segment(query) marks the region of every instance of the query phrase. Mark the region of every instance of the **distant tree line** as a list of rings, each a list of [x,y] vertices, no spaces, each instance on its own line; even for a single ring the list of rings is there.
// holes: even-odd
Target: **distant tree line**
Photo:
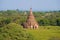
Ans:
[[[21,11],[17,9],[18,10],[10,10],[4,11],[0,11],[0,27],[4,26],[10,23],[16,23],[20,25],[27,20],[27,17],[29,13],[29,11],[25,11]],[[33,13],[36,19],[40,26],[60,26],[60,11],[51,11],[43,12],[37,11],[33,11]],[[26,12],[26,14],[24,13]]]

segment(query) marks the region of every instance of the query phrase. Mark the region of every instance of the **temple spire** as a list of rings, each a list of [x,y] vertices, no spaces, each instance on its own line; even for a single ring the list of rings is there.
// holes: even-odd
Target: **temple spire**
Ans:
[[[32,14],[32,8],[30,8],[30,14]]]

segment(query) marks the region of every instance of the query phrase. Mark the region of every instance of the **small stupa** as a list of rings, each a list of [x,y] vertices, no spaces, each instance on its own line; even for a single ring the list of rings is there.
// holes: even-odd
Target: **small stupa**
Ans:
[[[37,29],[38,27],[38,23],[36,21],[32,12],[32,8],[30,8],[30,12],[25,23],[23,25],[24,28],[30,28]]]

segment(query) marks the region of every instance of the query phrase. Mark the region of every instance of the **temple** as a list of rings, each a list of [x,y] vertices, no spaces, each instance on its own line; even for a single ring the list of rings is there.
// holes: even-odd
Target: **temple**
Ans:
[[[32,8],[30,8],[30,12],[25,23],[23,25],[24,28],[28,28],[37,29],[38,27],[38,23],[36,21],[32,12]]]

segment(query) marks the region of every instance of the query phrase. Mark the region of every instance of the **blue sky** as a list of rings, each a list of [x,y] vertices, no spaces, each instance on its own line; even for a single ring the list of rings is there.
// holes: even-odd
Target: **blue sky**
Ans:
[[[0,0],[0,10],[13,10],[17,9],[22,10],[29,10],[31,8],[36,11],[36,10],[39,11],[43,11],[56,10],[60,10],[60,0]]]

